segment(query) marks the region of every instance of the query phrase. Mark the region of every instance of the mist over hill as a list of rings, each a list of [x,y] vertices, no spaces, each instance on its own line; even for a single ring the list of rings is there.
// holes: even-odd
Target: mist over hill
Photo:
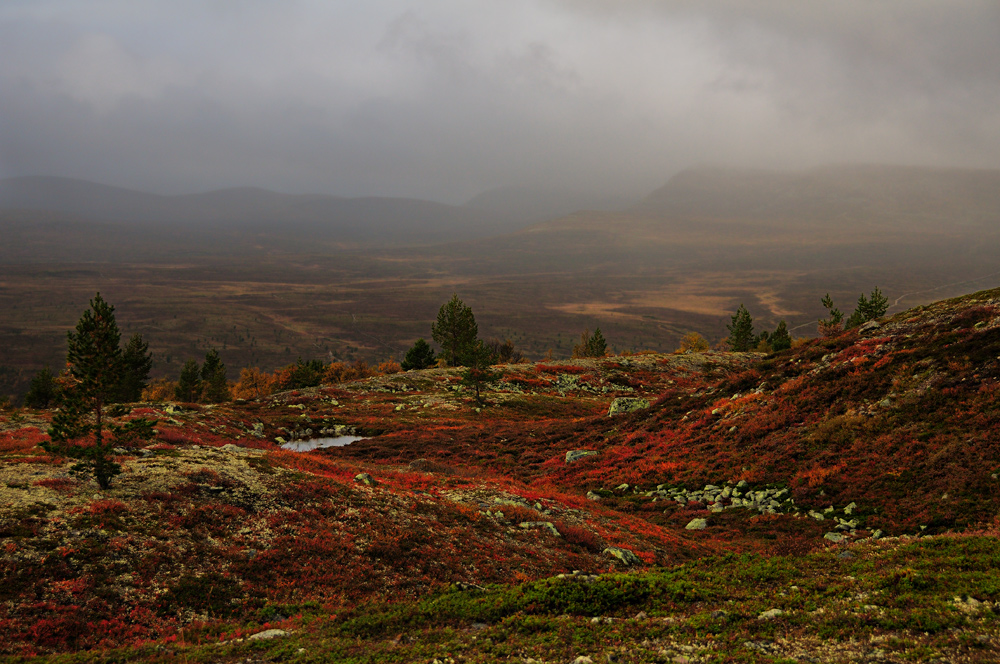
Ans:
[[[829,165],[795,172],[714,168],[695,168],[681,172],[634,207],[633,211],[670,218],[728,219],[787,226],[815,223],[857,224],[862,227],[934,227],[939,224],[983,226],[1000,222],[1000,170],[986,170],[927,168],[890,165],[854,165]]]
[[[488,211],[499,217],[525,223],[535,223],[554,218],[562,217],[581,210],[597,210],[606,211],[622,209],[634,203],[624,196],[580,191],[518,187],[503,187],[482,192],[466,202],[464,206],[472,209]]]
[[[66,214],[96,222],[115,222],[135,228],[169,227],[175,234],[192,234],[195,246],[203,243],[206,232],[224,236],[235,231],[277,236],[278,242],[295,244],[294,239],[323,242],[321,250],[348,245],[379,246],[420,245],[481,237],[511,231],[520,223],[487,211],[416,199],[380,197],[345,198],[325,195],[291,195],[255,188],[233,188],[188,195],[166,196],[146,193],[80,180],[52,177],[22,177],[0,181],[0,208]]]
[[[482,335],[513,339],[529,357],[568,356],[582,329],[600,327],[616,350],[672,350],[686,333],[695,330],[714,343],[726,335],[725,325],[740,303],[748,307],[761,328],[772,329],[783,319],[795,335],[811,336],[824,312],[818,301],[828,292],[843,309],[877,285],[891,298],[891,311],[995,285],[1000,272],[1000,173],[993,171],[855,165],[786,172],[696,168],[682,172],[636,205],[608,210],[584,209],[524,227],[524,220],[549,205],[584,205],[585,199],[500,189],[469,201],[488,210],[403,199],[287,195],[256,189],[232,189],[185,196],[157,196],[68,180],[39,178],[0,182],[0,275],[6,286],[0,297],[7,318],[0,328],[0,368],[9,367],[14,377],[0,381],[0,394],[22,394],[33,371],[62,362],[63,330],[95,291],[131,304],[134,328],[161,347],[157,372],[174,374],[178,358],[201,356],[209,346],[221,346],[233,366],[281,367],[297,356],[374,361],[401,357],[417,338],[426,337],[439,306],[456,292],[474,308]]]

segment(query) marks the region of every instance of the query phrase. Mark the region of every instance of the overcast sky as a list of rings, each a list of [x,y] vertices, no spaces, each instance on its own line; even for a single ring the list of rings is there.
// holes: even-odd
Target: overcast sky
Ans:
[[[259,0],[0,0],[0,177],[40,174],[70,176],[163,193],[180,193],[251,184],[284,191],[413,196],[456,202],[501,185],[578,188],[636,194],[649,192],[682,168],[704,163],[781,167],[857,161],[1000,168],[1000,2],[901,0],[776,1],[480,0]]]

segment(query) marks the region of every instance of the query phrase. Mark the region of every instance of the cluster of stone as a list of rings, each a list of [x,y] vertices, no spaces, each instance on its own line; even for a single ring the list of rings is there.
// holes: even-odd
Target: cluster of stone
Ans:
[[[654,501],[665,499],[684,504],[695,502],[706,505],[711,512],[721,512],[726,509],[741,508],[756,510],[763,514],[778,514],[798,511],[787,488],[770,488],[752,489],[746,481],[742,480],[735,485],[728,484],[721,486],[709,484],[702,489],[688,490],[682,487],[669,487],[663,484],[657,486],[655,490],[645,492],[646,497],[652,497]]]

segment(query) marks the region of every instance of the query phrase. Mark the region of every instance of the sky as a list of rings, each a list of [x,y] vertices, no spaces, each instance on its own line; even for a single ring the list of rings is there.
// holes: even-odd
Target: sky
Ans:
[[[188,193],[232,186],[257,186],[293,193],[406,196],[459,203],[482,191],[502,186],[567,189],[632,196],[649,193],[682,169],[705,164],[787,169],[837,162],[871,162],[1000,169],[1000,4],[994,0],[840,0],[833,2],[754,0],[363,0],[0,0],[0,177],[56,174],[160,193]]]

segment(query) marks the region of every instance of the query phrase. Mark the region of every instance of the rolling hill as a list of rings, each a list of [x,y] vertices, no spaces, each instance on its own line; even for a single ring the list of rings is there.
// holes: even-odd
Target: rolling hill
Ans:
[[[1000,358],[1000,289],[912,309],[833,337],[811,340],[775,355],[716,353],[622,355],[579,361],[504,366],[484,408],[460,388],[453,368],[398,373],[223,405],[148,403],[116,418],[158,418],[154,444],[117,451],[126,471],[104,492],[39,447],[52,413],[28,410],[0,415],[0,563],[4,576],[0,651],[9,656],[73,654],[94,661],[275,661],[286,658],[378,662],[606,659],[613,661],[910,661],[932,653],[941,661],[994,662],[1000,635],[995,613],[1000,597],[996,542]],[[302,454],[278,445],[322,433],[357,432],[366,440]]]

